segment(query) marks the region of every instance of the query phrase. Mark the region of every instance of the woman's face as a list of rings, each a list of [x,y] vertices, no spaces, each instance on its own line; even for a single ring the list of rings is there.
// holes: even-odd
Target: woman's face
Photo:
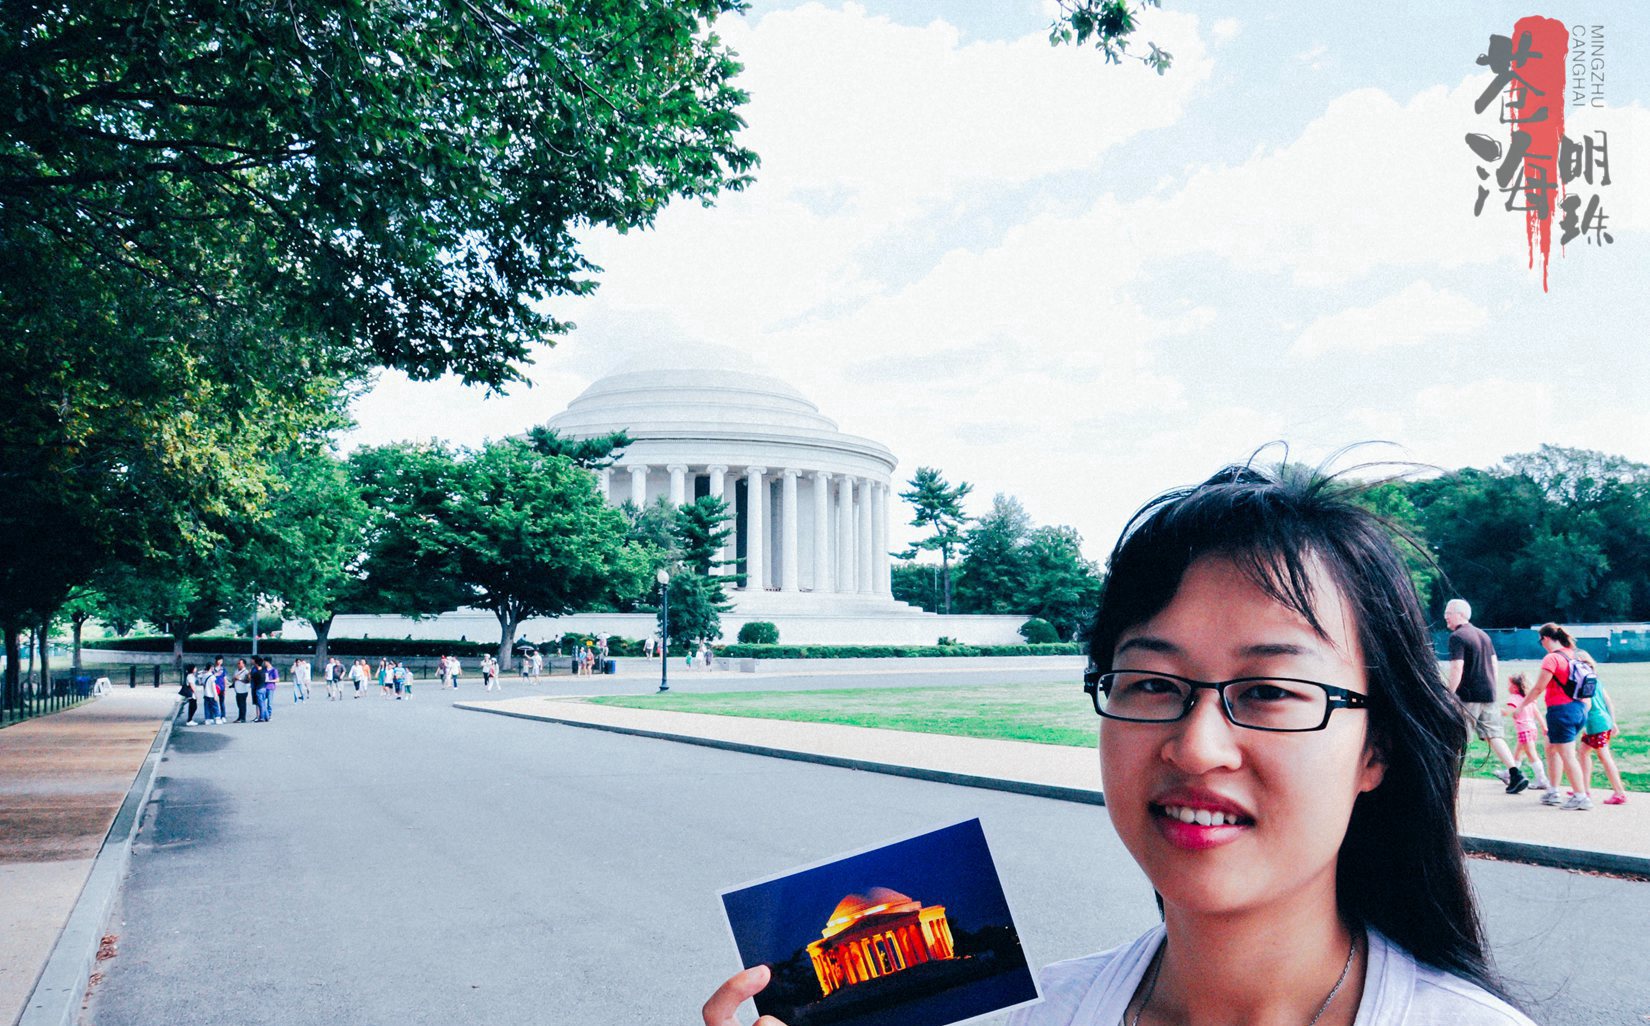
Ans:
[[[1192,710],[1179,722],[1160,724],[1102,720],[1100,750],[1107,809],[1123,842],[1169,906],[1191,912],[1228,913],[1261,910],[1266,904],[1320,890],[1333,905],[1336,860],[1357,795],[1380,784],[1383,767],[1367,744],[1367,712],[1338,708],[1320,732],[1272,733],[1237,727],[1225,718],[1215,691],[1199,690]],[[1319,568],[1312,571],[1317,616],[1329,638],[1320,637],[1300,615],[1268,597],[1225,557],[1204,557],[1189,567],[1172,602],[1151,619],[1122,633],[1114,654],[1112,668],[1158,671],[1210,682],[1255,676],[1291,677],[1368,693],[1368,683],[1351,613],[1339,591]]]

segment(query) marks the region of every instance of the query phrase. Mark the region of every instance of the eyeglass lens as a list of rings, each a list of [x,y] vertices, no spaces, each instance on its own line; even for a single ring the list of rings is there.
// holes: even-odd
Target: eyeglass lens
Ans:
[[[1318,728],[1326,718],[1329,694],[1320,686],[1305,682],[1271,679],[1251,679],[1224,684],[1222,692],[1233,721],[1240,725],[1275,730],[1308,730]],[[1097,705],[1108,715],[1132,720],[1166,722],[1179,719],[1185,711],[1192,686],[1174,678],[1135,671],[1124,671],[1105,675],[1096,694]]]

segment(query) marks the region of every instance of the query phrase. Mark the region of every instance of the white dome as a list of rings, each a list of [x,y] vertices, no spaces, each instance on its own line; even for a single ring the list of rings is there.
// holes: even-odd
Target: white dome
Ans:
[[[634,439],[624,461],[641,460],[655,464],[671,461],[811,470],[887,476],[897,464],[890,450],[878,442],[842,433],[835,421],[822,414],[817,405],[788,383],[770,376],[735,370],[695,368],[665,368],[615,373],[592,383],[561,413],[549,419],[546,426],[575,439],[624,430]]]
[[[766,430],[780,429],[837,432],[837,424],[820,413],[817,406],[788,384],[774,377],[739,371],[695,369],[661,369],[618,373],[599,379],[570,403],[567,411],[551,419],[548,425],[566,434],[598,433],[612,429],[611,425],[622,424],[638,439],[663,431],[675,433],[696,427],[722,431],[743,425]]]

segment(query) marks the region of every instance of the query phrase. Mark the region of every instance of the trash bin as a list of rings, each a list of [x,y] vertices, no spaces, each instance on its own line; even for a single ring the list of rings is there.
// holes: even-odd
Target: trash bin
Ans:
[[[603,668],[603,673],[609,675],[616,674],[617,667],[616,660],[612,658],[609,658],[604,661]]]

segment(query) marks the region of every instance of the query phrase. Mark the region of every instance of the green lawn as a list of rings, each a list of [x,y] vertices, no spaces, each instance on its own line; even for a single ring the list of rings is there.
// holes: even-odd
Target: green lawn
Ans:
[[[614,696],[589,699],[597,704],[795,721],[822,722],[878,728],[1087,747],[1095,743],[1098,718],[1076,682],[963,687],[861,688],[804,691],[770,691],[693,694],[676,691],[656,696]],[[1624,663],[1601,666],[1600,677],[1612,699],[1622,731],[1612,744],[1628,788],[1650,791],[1650,663]],[[1475,741],[1468,754],[1468,772],[1486,772],[1493,759],[1484,743]],[[1522,671],[1534,678],[1535,663],[1511,663],[1503,665],[1503,675]],[[1594,759],[1595,780],[1602,787],[1603,775]]]

